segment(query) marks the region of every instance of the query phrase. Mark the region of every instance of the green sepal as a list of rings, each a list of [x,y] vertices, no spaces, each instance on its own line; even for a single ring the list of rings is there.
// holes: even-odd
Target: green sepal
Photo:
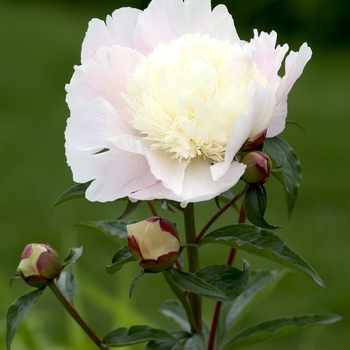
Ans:
[[[277,137],[266,138],[264,142],[264,150],[276,164],[282,165],[278,169],[272,170],[271,174],[276,177],[279,182],[283,185],[288,212],[289,217],[290,217],[298,197],[298,192],[302,175],[300,162],[293,148],[285,141]]]
[[[111,239],[120,246],[124,245],[126,243],[127,235],[127,231],[126,226],[134,223],[138,221],[132,220],[104,220],[102,221],[91,221],[87,222],[77,223],[71,226],[80,226],[89,228],[94,229],[104,234]]]
[[[70,248],[68,255],[64,260],[62,264],[62,267],[64,267],[69,264],[76,263],[80,258],[83,252],[83,247],[72,247],[74,248]]]
[[[125,327],[118,328],[107,333],[102,340],[102,343],[107,347],[118,347],[124,345],[130,345],[145,342],[159,340],[164,340],[168,339],[177,343],[177,339],[167,331],[160,329],[153,328],[149,326],[145,325],[139,325],[137,326],[133,326],[129,328]]]
[[[161,201],[160,199],[160,204],[162,209],[173,212],[175,213],[175,212],[171,206],[169,205],[173,204],[173,202],[163,199]]]
[[[120,220],[126,218],[128,216],[137,209],[137,208],[141,203],[141,201],[139,201],[133,202],[128,199],[127,202],[127,204],[123,212],[117,219]]]
[[[259,227],[267,229],[274,229],[279,228],[279,226],[271,225],[264,220],[264,216],[267,206],[267,192],[266,188],[262,185],[250,185],[245,194],[244,207],[247,218],[251,223]]]
[[[247,285],[250,273],[250,266],[247,261],[243,260],[244,262],[242,271],[238,269],[228,265],[210,265],[201,269],[195,273],[196,275],[209,284],[213,286],[225,294],[226,297],[230,300],[234,299],[243,292]]]
[[[11,304],[7,311],[5,319],[6,319],[6,327],[7,325],[6,334],[6,349],[10,350],[13,339],[23,318],[26,316],[32,307],[42,294],[44,289],[45,288],[39,288],[18,298],[13,304]]]
[[[76,184],[70,188],[60,195],[56,201],[51,209],[52,210],[58,205],[66,201],[72,200],[74,199],[85,198],[85,192],[92,182],[93,181],[88,181],[90,182]]]
[[[206,282],[195,274],[190,272],[186,272],[172,267],[162,273],[167,273],[175,284],[176,284],[187,293],[193,293],[212,299],[220,301],[226,301],[230,299],[222,292],[218,289]]]
[[[67,300],[72,304],[73,304],[74,295],[75,295],[77,288],[77,283],[76,279],[73,274],[73,268],[71,264],[68,269],[66,271],[62,271],[59,278],[56,283],[58,287]]]
[[[234,300],[223,303],[221,309],[216,338],[217,342],[217,348],[220,349],[225,340],[225,334],[227,334],[233,325],[237,323],[238,320],[252,309],[270,293],[281,279],[281,278],[292,271],[288,269],[281,270],[255,270],[251,271],[247,288],[236,298]]]
[[[221,244],[229,246],[232,248],[239,249],[269,260],[292,268],[307,274],[313,278],[315,282],[324,287],[326,287],[317,273],[305,260],[290,249],[280,237],[273,232],[248,224],[235,224],[222,227],[206,235],[198,244],[202,245],[210,243],[215,244]]]
[[[331,324],[342,320],[342,316],[331,314],[306,314],[308,315],[289,316],[281,317],[265,321],[247,328],[243,331],[234,337],[225,345],[223,349],[228,349],[226,348],[235,349],[240,348],[276,338],[310,326]]]
[[[126,245],[117,250],[112,259],[112,265],[107,265],[105,268],[106,273],[109,274],[113,274],[120,270],[123,266],[125,264],[132,261],[135,261],[135,259],[130,252],[127,246]]]

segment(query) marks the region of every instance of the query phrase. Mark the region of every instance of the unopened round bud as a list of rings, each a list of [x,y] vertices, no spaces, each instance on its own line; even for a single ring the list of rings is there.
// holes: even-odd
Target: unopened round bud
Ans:
[[[259,151],[253,151],[248,153],[247,153],[241,158],[240,162],[246,165],[246,169],[244,175],[243,173],[242,179],[249,184],[253,184],[260,185],[264,184],[270,176],[271,168],[272,164],[270,159],[267,154]]]
[[[21,256],[21,260],[17,270],[25,281],[31,286],[40,288],[59,277],[59,275],[62,269],[62,262],[57,252],[48,245],[44,244],[39,244],[33,243],[26,246]]]
[[[128,246],[129,250],[135,259],[139,261],[139,265],[147,271],[152,272],[158,272],[166,270],[173,265],[179,256],[180,248],[179,236],[175,225],[168,220],[160,217],[152,217],[148,219],[134,224],[127,225],[128,241]]]

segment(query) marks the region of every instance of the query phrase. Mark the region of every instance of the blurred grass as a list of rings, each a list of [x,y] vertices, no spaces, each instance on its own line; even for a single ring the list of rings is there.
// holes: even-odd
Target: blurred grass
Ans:
[[[50,208],[58,196],[72,184],[71,173],[65,162],[64,149],[64,128],[69,112],[65,103],[64,85],[70,80],[74,64],[79,64],[80,46],[89,20],[104,13],[103,7],[53,3],[0,2],[0,115],[1,145],[0,218],[2,243],[0,247],[0,309],[3,316],[8,306],[20,295],[30,290],[20,281],[15,281],[10,289],[8,280],[16,269],[21,252],[26,244],[33,242],[49,243],[64,256],[70,247],[84,245],[86,249],[80,262],[75,267],[79,285],[75,305],[101,335],[116,327],[148,322],[155,326],[175,327],[172,323],[159,317],[156,311],[164,299],[173,297],[158,274],[141,278],[130,302],[128,298],[129,283],[139,269],[133,264],[124,268],[115,277],[104,274],[104,266],[109,263],[115,248],[105,237],[87,229],[68,227],[70,223],[116,218],[123,208],[117,203],[101,204],[79,200],[62,204],[50,213]],[[301,160],[304,174],[299,199],[292,220],[288,221],[280,186],[274,179],[268,182],[270,201],[267,219],[284,227],[279,233],[293,249],[304,257],[318,272],[329,288],[323,290],[309,278],[298,273],[287,276],[275,292],[250,315],[243,320],[244,325],[275,316],[314,312],[330,312],[344,315],[345,321],[325,328],[321,327],[297,333],[273,342],[252,347],[248,349],[347,350],[350,342],[349,261],[350,230],[349,217],[349,176],[350,164],[347,158],[349,147],[349,111],[350,51],[335,49],[326,51],[314,50],[314,56],[290,95],[289,118],[300,122],[308,132],[306,136],[295,126],[289,125],[283,136],[296,150]],[[38,349],[94,349],[93,345],[58,305],[48,290],[22,324],[12,347],[17,350]],[[197,219],[199,228],[216,209],[212,202],[197,205],[197,212],[205,214]],[[221,262],[216,257],[221,255],[217,247],[201,251],[201,258],[207,262]],[[276,265],[242,254],[256,268],[279,268]],[[137,217],[142,218],[148,215],[147,208],[143,206]],[[3,345],[5,330],[2,322],[0,328],[0,341]],[[208,301],[205,311],[207,315],[211,314],[213,303]],[[178,216],[168,213],[168,218],[182,224]],[[312,42],[312,38],[299,38],[298,45],[307,40]],[[227,217],[216,225],[227,223],[233,218]]]

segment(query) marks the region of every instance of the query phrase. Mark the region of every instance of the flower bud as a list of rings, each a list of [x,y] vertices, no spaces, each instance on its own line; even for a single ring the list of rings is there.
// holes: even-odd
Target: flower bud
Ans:
[[[175,225],[168,220],[160,217],[152,217],[148,219],[134,224],[127,225],[128,241],[128,247],[131,253],[136,260],[139,261],[139,265],[147,271],[152,272],[156,272],[163,271],[172,266],[179,256],[180,246],[178,233]]]
[[[17,270],[28,284],[34,287],[42,287],[59,276],[62,268],[61,260],[57,252],[48,245],[44,244],[39,244],[33,243],[26,246],[21,256],[21,260]]]
[[[253,184],[260,185],[264,184],[270,176],[271,168],[272,164],[270,159],[265,153],[258,151],[253,151],[246,154],[241,158],[240,162],[246,165],[246,169],[244,174],[242,175],[242,179],[249,184]]]

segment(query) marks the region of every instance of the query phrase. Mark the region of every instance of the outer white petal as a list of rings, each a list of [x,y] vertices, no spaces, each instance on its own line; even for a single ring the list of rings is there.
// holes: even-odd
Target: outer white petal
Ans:
[[[122,118],[129,118],[125,110],[125,102],[121,95],[126,89],[127,80],[138,62],[140,57],[138,52],[131,49],[113,45],[110,49],[105,47],[99,49],[96,60],[89,60],[86,64],[75,67],[75,71],[71,80],[70,84],[66,85],[67,96],[66,100],[71,110],[78,108],[81,105],[97,97],[102,97],[116,108]]]
[[[247,109],[246,113],[239,116],[235,122],[231,132],[226,151],[224,161],[211,166],[211,171],[213,179],[216,180],[220,179],[228,170],[236,154],[248,139],[257,135],[264,130],[265,130],[271,119],[274,105],[274,97],[270,91],[266,90],[257,82],[251,82],[252,93],[247,103]]]
[[[150,148],[151,142],[140,139],[118,139],[113,142],[118,148],[135,153],[141,154],[145,156],[148,162],[150,169],[150,171],[156,179],[162,181],[163,186],[169,189],[176,194],[182,193],[185,170],[189,162],[184,160],[179,162],[177,159],[172,159],[171,155],[159,150],[151,150]]]
[[[300,48],[299,52],[291,51],[286,59],[285,68],[285,74],[280,83],[277,90],[276,95],[276,99],[277,105],[287,98],[287,96],[295,82],[299,77],[301,75],[304,68],[306,64],[310,59],[312,54],[311,50],[305,42]]]
[[[86,198],[91,201],[98,201],[103,202],[110,201],[127,196],[134,192],[152,185],[157,181],[150,172],[147,160],[142,155],[126,152],[115,148],[106,152],[93,155],[84,156],[74,159],[71,163],[74,181],[81,183],[94,180],[86,192]]]
[[[132,43],[134,31],[138,16],[142,11],[132,8],[121,8],[113,12],[112,16],[107,16],[107,26],[104,21],[97,19],[92,19],[89,24],[82,46],[81,60],[84,64],[90,59],[95,59],[97,50],[101,47],[111,47],[113,44],[132,48]]]
[[[153,51],[153,48],[160,43],[168,43],[172,40],[189,33],[206,33],[211,35],[211,37],[223,40],[230,40],[233,44],[239,40],[232,19],[225,6],[221,5],[216,8],[211,13],[211,7],[210,0],[153,0],[148,7],[139,17],[135,31],[134,44],[135,48],[145,55]]]
[[[159,180],[155,185],[154,185],[146,189],[136,192],[129,197],[133,200],[148,200],[156,198],[161,199],[167,199],[181,202],[181,206],[184,207],[190,202],[197,202],[211,199],[235,185],[243,174],[245,169],[245,165],[237,162],[233,162],[224,176],[223,176],[217,181],[212,180],[209,164],[199,158],[191,162],[186,169],[183,190],[181,194],[177,195],[164,187]]]
[[[262,31],[259,36],[257,30],[254,30],[254,37],[249,44],[253,46],[252,47],[254,52],[254,60],[261,74],[267,78],[270,87],[274,90],[276,85],[276,79],[278,79],[278,72],[281,66],[284,57],[288,50],[288,45],[278,46],[275,48],[277,38],[277,34],[273,31],[269,34]]]
[[[112,105],[100,97],[97,98],[81,106],[77,109],[72,111],[71,116],[67,121],[67,127],[65,133],[66,141],[70,148],[85,151],[90,151],[91,154],[106,148],[109,148],[114,144],[110,141],[117,137],[124,137],[132,132],[132,131],[128,123],[124,123]],[[67,154],[69,164],[71,157]]]
[[[267,130],[267,132],[266,137],[270,138],[275,136],[279,134],[284,130],[286,121],[288,102],[287,104],[287,99],[286,99],[280,103],[276,108],[272,119]]]

